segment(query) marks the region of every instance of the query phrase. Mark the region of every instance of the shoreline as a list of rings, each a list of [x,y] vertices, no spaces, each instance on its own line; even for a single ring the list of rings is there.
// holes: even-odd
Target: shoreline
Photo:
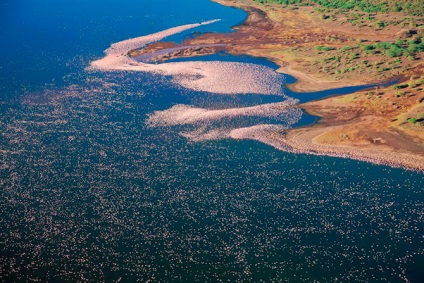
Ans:
[[[307,127],[293,129],[288,131],[286,137],[279,136],[273,137],[275,139],[274,148],[276,143],[279,144],[282,150],[295,153],[309,154],[321,156],[326,156],[342,158],[347,158],[355,160],[367,162],[379,165],[389,166],[395,168],[400,168],[413,171],[422,172],[424,171],[424,164],[421,157],[417,157],[415,154],[407,152],[392,151],[390,147],[382,147],[377,149],[363,145],[362,147],[354,146],[346,146],[322,144],[316,141],[327,129],[324,127],[318,127],[312,130]]]
[[[294,70],[292,64],[287,64],[287,65],[278,69],[277,72],[289,75],[295,78],[296,82],[292,84],[286,84],[286,87],[292,91],[297,92],[308,92],[323,91],[337,88],[341,88],[353,86],[360,86],[365,84],[362,82],[352,83],[352,82],[348,84],[345,82],[328,81],[320,80],[316,78],[304,73],[300,71]]]
[[[264,58],[274,63],[279,66],[277,72],[286,74],[296,78],[296,83],[287,85],[290,90],[298,92],[310,92],[323,91],[331,89],[370,84],[371,85],[383,84],[388,81],[393,81],[400,80],[406,76],[400,72],[379,78],[375,78],[371,76],[361,76],[358,80],[355,76],[341,79],[339,78],[331,79],[327,76],[320,77],[317,72],[311,72],[306,68],[299,68],[306,59],[298,58],[289,54],[279,54],[278,52],[283,49],[293,49],[295,53],[298,45],[305,46],[309,48],[316,47],[316,44],[342,46],[347,43],[351,39],[346,39],[350,34],[344,31],[342,27],[327,24],[323,22],[317,23],[318,21],[306,14],[312,12],[311,9],[303,11],[299,9],[291,10],[289,8],[277,7],[288,13],[289,24],[281,23],[285,21],[277,22],[274,27],[269,27],[273,21],[271,13],[275,11],[276,4],[270,4],[264,5],[258,4],[252,0],[210,0],[223,5],[245,10],[249,14],[244,22],[237,26],[233,27],[235,33],[229,35],[232,41],[227,42],[227,52],[236,55],[245,54],[250,56]],[[311,30],[315,30],[315,35],[306,27],[306,38],[303,34],[303,27],[298,28],[295,32],[287,32],[287,35],[277,35],[277,41],[273,36],[269,36],[269,33],[273,32],[273,28],[278,29],[280,26],[294,28],[293,17],[304,18],[308,20],[308,24],[314,23],[315,25]],[[372,33],[355,31],[354,34],[361,35],[361,42],[372,42],[373,35],[378,38],[377,42],[382,40],[393,39],[393,34],[389,32],[384,33],[375,31]],[[330,27],[337,29],[335,33],[340,33],[340,38],[335,38],[340,42],[332,42],[334,34],[321,30]],[[197,39],[189,40],[190,43],[199,41],[203,42],[204,38],[201,36]],[[236,35],[241,33],[244,37],[251,36],[249,40],[241,39]],[[255,33],[261,34],[257,38],[253,38]],[[223,41],[222,37],[218,37],[214,40]],[[254,27],[260,23],[264,26]],[[322,37],[331,35],[329,39]]]
[[[302,127],[290,130],[284,136],[279,132],[262,131],[261,137],[245,137],[245,139],[251,139],[268,145],[282,151],[298,154],[307,154],[319,156],[325,156],[350,159],[375,164],[419,172],[424,172],[424,165],[421,158],[418,158],[412,154],[404,154],[397,152],[390,151],[390,148],[380,148],[379,150],[362,148],[359,151],[357,147],[347,147],[321,144],[316,142],[314,138],[324,133],[326,129],[324,127],[315,129],[311,131],[306,127]],[[400,158],[399,155],[405,155]]]
[[[343,157],[348,158],[420,171],[424,171],[424,123],[409,124],[407,119],[424,113],[424,95],[419,86],[424,84],[424,63],[405,62],[396,68],[388,71],[380,71],[368,74],[372,67],[364,67],[362,72],[356,71],[338,75],[328,75],[326,70],[321,68],[327,51],[318,51],[317,45],[327,47],[330,55],[352,45],[352,41],[347,37],[352,36],[370,41],[377,37],[378,41],[393,37],[393,28],[385,32],[379,31],[365,31],[351,27],[349,32],[336,24],[317,19],[310,7],[302,9],[275,8],[271,5],[262,6],[250,0],[211,0],[217,3],[242,9],[248,12],[248,16],[244,22],[234,28],[234,34],[219,34],[207,33],[188,39],[181,44],[181,50],[174,50],[172,54],[165,54],[164,61],[175,58],[200,56],[210,51],[197,48],[203,46],[219,45],[225,51],[233,55],[246,55],[264,58],[280,66],[276,71],[296,77],[296,83],[286,85],[291,91],[302,92],[321,91],[344,87],[364,85],[376,85],[365,91],[361,91],[348,95],[340,95],[301,104],[300,107],[308,113],[321,118],[318,123],[288,130],[285,138],[280,135],[272,137],[274,147],[293,152]],[[407,91],[400,92],[384,84],[389,81],[397,81],[404,84],[415,84],[413,75],[423,82],[416,87],[408,87]],[[143,51],[134,51],[130,56],[135,57],[139,54],[160,51],[167,43],[152,43]],[[183,49],[187,50],[187,46],[196,52],[184,54]],[[337,30],[332,34],[327,33],[332,28]],[[341,58],[337,53],[334,57]]]
[[[278,133],[263,133],[266,138],[256,139],[278,149],[291,152],[347,158],[383,165],[410,170],[424,172],[424,129],[418,130],[418,134],[409,132],[397,125],[390,123],[375,110],[363,107],[366,99],[361,98],[360,102],[352,101],[337,103],[337,99],[341,100],[346,96],[341,95],[309,102],[299,105],[305,112],[321,118],[317,123],[288,130],[285,136]],[[298,92],[307,92],[332,89],[334,88],[361,85],[365,83],[376,84],[389,81],[406,81],[406,74],[399,74],[383,80],[373,80],[352,82],[343,80],[335,81],[324,80],[310,74],[295,69],[295,61],[275,60],[275,56],[268,56],[249,50],[248,55],[267,58],[281,67],[276,71],[296,77],[296,83],[286,85],[290,90]],[[228,0],[212,0],[221,4],[247,10],[250,17],[252,12],[247,9],[243,0],[239,2]],[[420,74],[424,68],[423,64],[417,64],[415,73]],[[366,96],[369,92],[360,91],[350,95],[359,96]],[[393,99],[386,95],[381,95],[391,103]],[[398,101],[394,101],[395,106],[389,105],[391,107],[403,107],[404,105],[397,106]],[[392,115],[401,114],[394,110]],[[236,33],[241,28],[235,27]],[[423,104],[423,97],[418,105]],[[412,105],[405,105],[406,110]],[[383,87],[387,92],[388,87]],[[382,98],[374,98],[378,100]]]

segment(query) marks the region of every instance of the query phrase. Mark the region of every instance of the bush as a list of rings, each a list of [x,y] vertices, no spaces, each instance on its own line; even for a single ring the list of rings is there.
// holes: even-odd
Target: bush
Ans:
[[[367,44],[369,45],[364,45],[361,47],[365,50],[373,50],[374,48],[375,47],[371,44]]]
[[[408,85],[410,88],[414,88],[418,85],[416,83],[412,81],[413,82],[409,82]]]
[[[401,47],[402,46],[404,42],[400,39],[397,39],[395,43],[395,45],[398,45],[396,46]]]
[[[397,53],[393,50],[389,49],[391,50],[386,50],[386,56],[391,57],[396,57],[397,55]]]
[[[408,41],[408,44],[418,44],[422,43],[422,37],[420,36],[416,36],[416,37]]]
[[[349,59],[353,60],[356,59],[359,54],[352,52],[351,54],[350,52]]]
[[[386,50],[391,48],[392,46],[393,45],[389,42],[379,42],[375,44],[374,43],[374,47],[377,49],[386,49]]]
[[[404,84],[400,85],[399,84],[395,84],[394,86],[393,84],[393,89],[398,90],[398,89],[402,89],[408,87],[408,84]]]
[[[316,46],[315,49],[319,51],[328,51],[333,50],[329,47],[325,46]]]
[[[382,21],[379,21],[376,23],[377,27],[382,28],[383,28],[387,25]]]

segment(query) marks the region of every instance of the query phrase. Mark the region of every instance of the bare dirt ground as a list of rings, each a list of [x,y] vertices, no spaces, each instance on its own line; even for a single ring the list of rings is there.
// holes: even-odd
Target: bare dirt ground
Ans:
[[[332,155],[340,155],[360,159],[424,170],[424,57],[422,52],[413,56],[393,57],[379,50],[369,50],[364,46],[385,42],[393,43],[400,37],[405,43],[422,30],[415,29],[417,18],[406,22],[405,15],[394,13],[382,15],[374,14],[371,21],[349,20],[345,14],[330,13],[326,19],[312,7],[287,7],[269,4],[265,5],[249,0],[213,0],[224,5],[239,7],[247,11],[249,15],[245,22],[234,28],[236,32],[227,34],[207,33],[188,39],[180,45],[183,47],[192,46],[198,51],[184,56],[199,56],[207,51],[199,51],[204,46],[219,44],[221,50],[234,54],[245,54],[258,57],[264,57],[282,66],[278,71],[289,74],[297,78],[297,83],[288,87],[297,91],[314,91],[353,85],[373,84],[396,79],[399,83],[395,86],[381,87],[345,96],[330,98],[301,105],[306,111],[322,118],[318,124],[289,131],[285,141],[304,151]],[[131,52],[132,56],[177,46],[171,43],[155,43],[142,50]],[[169,54],[165,59],[181,57],[180,53]],[[382,20],[389,24],[383,28],[375,24]]]

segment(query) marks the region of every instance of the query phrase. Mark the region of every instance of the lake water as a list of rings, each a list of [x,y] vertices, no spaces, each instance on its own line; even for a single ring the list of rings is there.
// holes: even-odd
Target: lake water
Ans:
[[[290,97],[306,100],[353,91],[348,89],[310,94],[297,94],[283,89],[283,95],[238,94],[220,95],[189,89],[177,84],[171,76],[142,72],[107,72],[85,69],[94,61],[103,57],[105,51],[112,43],[182,25],[220,18],[220,22],[188,30],[165,39],[179,42],[197,32],[229,32],[247,16],[245,12],[204,0],[104,1],[0,0],[0,7],[0,224],[0,282],[61,282],[170,281],[203,282],[217,281],[242,282],[423,282],[423,174],[414,172],[345,159],[282,152],[256,141],[224,138],[196,142],[181,135],[188,131],[232,129],[267,123],[276,124],[285,123],[285,117],[241,114],[208,121],[204,124],[149,127],[146,123],[154,113],[165,113],[177,104],[193,108],[221,110],[283,102]],[[213,56],[202,58],[203,63],[212,60],[250,63],[275,68],[273,64],[262,59],[248,57]],[[290,126],[304,125],[317,119],[304,114]],[[291,78],[281,77],[282,81],[289,82]]]

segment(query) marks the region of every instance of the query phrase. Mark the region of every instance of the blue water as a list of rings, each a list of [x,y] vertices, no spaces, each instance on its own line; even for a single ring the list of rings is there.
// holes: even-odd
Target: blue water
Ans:
[[[0,33],[1,50],[0,65],[0,83],[2,94],[9,93],[11,88],[23,90],[42,86],[47,83],[62,84],[64,75],[68,77],[70,73],[79,71],[95,58],[102,57],[103,52],[111,43],[138,36],[157,32],[172,27],[190,23],[196,23],[211,19],[220,18],[220,22],[214,24],[213,30],[219,32],[231,32],[231,27],[241,23],[247,15],[244,11],[228,8],[209,1],[204,1],[200,6],[196,0],[171,1],[167,0],[143,1],[126,0],[88,1],[84,0],[70,1],[37,0],[33,1],[17,0],[2,0],[1,4]],[[167,39],[179,42],[192,33],[204,32],[209,31],[207,26],[198,28],[173,36]]]
[[[285,153],[258,142],[230,140],[191,142],[179,135],[179,129],[145,127],[146,117],[154,111],[168,109],[177,103],[203,107],[237,107],[282,101],[281,96],[242,95],[222,96],[186,90],[173,84],[170,78],[149,74],[117,72],[105,73],[84,71],[90,61],[100,58],[111,43],[184,24],[219,18],[221,22],[175,35],[170,40],[180,41],[194,32],[227,32],[246,17],[246,13],[204,0],[114,1],[94,1],[1,0],[0,5],[0,189],[0,282],[25,282],[38,279],[44,282],[82,281],[99,282],[123,281],[186,282],[234,281],[317,282],[404,282],[403,275],[413,282],[422,282],[424,273],[422,209],[423,197],[423,174],[414,172],[345,159]],[[301,99],[313,99],[354,91],[350,88],[311,94],[298,94],[285,90],[287,95]],[[276,67],[264,59],[241,56],[228,59]],[[224,122],[241,126],[264,122],[279,123],[258,118]],[[298,125],[315,122],[317,117],[305,115]]]

